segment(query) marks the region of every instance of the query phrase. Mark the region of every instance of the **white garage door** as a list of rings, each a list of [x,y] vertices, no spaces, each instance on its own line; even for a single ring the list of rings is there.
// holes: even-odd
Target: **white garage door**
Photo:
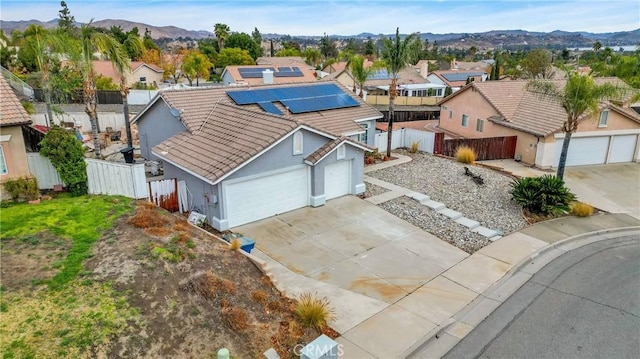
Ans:
[[[325,174],[324,178],[325,188],[325,196],[327,200],[350,194],[351,165],[350,167],[351,161],[342,161],[326,166],[325,169]]]
[[[622,135],[620,136],[614,136],[612,140],[609,159],[608,163],[615,163],[632,162],[636,146],[638,135]]]
[[[225,198],[229,226],[233,227],[269,217],[303,207],[308,206],[309,196],[309,182],[307,166],[290,171],[230,184],[224,184]]]
[[[590,165],[599,164],[604,164],[606,160],[609,142],[609,136],[604,136],[602,137],[573,137],[570,142],[569,149],[567,157],[566,166]],[[555,164],[558,165],[563,141],[565,139],[556,139],[556,151]]]

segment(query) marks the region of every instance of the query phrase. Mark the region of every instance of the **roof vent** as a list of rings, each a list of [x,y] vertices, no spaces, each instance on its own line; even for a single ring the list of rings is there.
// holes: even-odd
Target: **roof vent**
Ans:
[[[262,71],[263,83],[266,84],[273,84],[273,82],[274,72],[269,69],[264,69],[266,70]]]

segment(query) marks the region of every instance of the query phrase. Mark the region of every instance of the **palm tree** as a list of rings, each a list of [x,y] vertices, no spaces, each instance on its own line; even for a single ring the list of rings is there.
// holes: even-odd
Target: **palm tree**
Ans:
[[[386,67],[388,72],[391,77],[391,81],[389,91],[389,120],[387,145],[387,149],[386,153],[389,158],[391,155],[391,149],[394,113],[394,102],[397,95],[397,85],[398,73],[409,65],[408,62],[409,51],[412,40],[416,37],[415,33],[407,36],[404,40],[401,40],[399,33],[399,28],[396,29],[395,39],[387,38],[383,38],[383,58],[386,63]]]
[[[214,26],[214,33],[216,37],[218,44],[219,51],[223,50],[225,41],[228,37],[230,32],[230,29],[228,25],[221,23],[216,23]]]
[[[85,104],[85,111],[89,117],[91,123],[93,140],[96,158],[100,158],[99,129],[97,110],[97,93],[95,81],[96,75],[93,66],[94,54],[98,53],[104,55],[118,68],[127,68],[129,59],[125,50],[121,44],[114,38],[106,34],[97,31],[92,25],[93,19],[87,24],[83,24],[80,30],[80,34],[79,43],[75,46],[71,45],[69,51],[72,61],[75,62],[83,78],[83,96]]]
[[[559,103],[565,110],[567,117],[563,125],[562,130],[565,134],[559,161],[557,172],[557,177],[563,178],[569,146],[572,134],[577,130],[579,120],[586,116],[597,114],[599,110],[599,106],[601,101],[606,99],[619,97],[624,93],[624,89],[611,83],[598,84],[589,76],[584,76],[572,73],[568,77],[565,86],[562,88],[557,86],[554,82],[539,80],[532,80],[528,82],[526,88],[530,91],[539,96]]]
[[[358,96],[362,98],[363,96],[363,91],[364,85],[366,81],[374,71],[373,67],[365,68],[364,63],[365,58],[359,55],[355,55],[351,60],[351,73],[355,81],[359,88],[359,92]]]
[[[602,43],[600,41],[596,41],[596,43],[595,41],[592,47],[594,52],[598,52],[602,47]]]
[[[52,124],[53,118],[51,100],[50,72],[51,66],[51,45],[55,40],[55,36],[46,29],[38,25],[30,25],[25,31],[23,35],[24,37],[23,46],[25,47],[34,54],[36,68],[38,69],[40,77],[40,85],[43,91],[48,119]]]
[[[128,98],[129,90],[127,83],[126,76],[131,69],[129,59],[125,59],[128,61],[113,63],[120,77],[120,90],[122,98],[124,119],[127,139],[127,148],[133,148],[132,139],[131,126],[129,116]],[[124,45],[131,50],[137,53],[142,53],[145,49],[143,41],[139,36],[128,36]]]

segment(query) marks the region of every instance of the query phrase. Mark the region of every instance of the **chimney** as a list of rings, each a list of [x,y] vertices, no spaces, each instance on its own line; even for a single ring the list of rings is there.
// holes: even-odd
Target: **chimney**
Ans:
[[[263,80],[263,84],[273,84],[273,82],[274,72],[269,69],[265,69],[267,70],[262,71]]]
[[[428,62],[426,61],[422,63],[420,69],[420,76],[426,79],[428,76],[429,71],[428,70]]]

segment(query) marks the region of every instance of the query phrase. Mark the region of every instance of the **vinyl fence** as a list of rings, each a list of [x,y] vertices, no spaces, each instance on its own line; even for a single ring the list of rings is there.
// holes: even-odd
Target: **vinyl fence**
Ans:
[[[87,166],[88,190],[90,194],[120,195],[135,199],[148,198],[148,194],[146,181],[144,164],[132,164],[118,163],[93,159],[85,159]],[[55,185],[60,185],[64,183],[48,158],[42,156],[38,153],[28,153],[27,156],[30,173],[37,178],[40,189],[53,189]]]
[[[392,150],[398,148],[410,148],[413,142],[418,142],[419,147],[419,151],[433,153],[434,147],[435,134],[430,132],[423,131],[405,128],[405,129],[394,130],[392,136]],[[378,149],[379,152],[384,152],[387,148],[387,132],[382,133],[377,133],[375,139],[375,145]]]

